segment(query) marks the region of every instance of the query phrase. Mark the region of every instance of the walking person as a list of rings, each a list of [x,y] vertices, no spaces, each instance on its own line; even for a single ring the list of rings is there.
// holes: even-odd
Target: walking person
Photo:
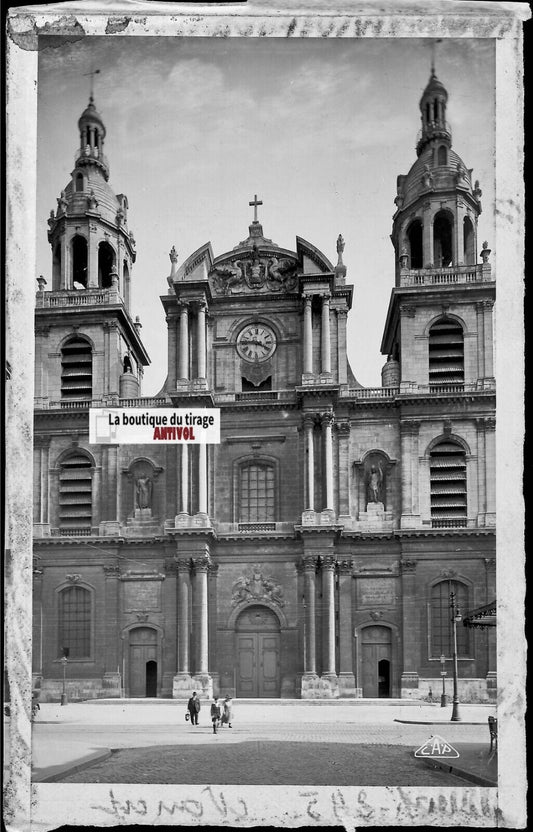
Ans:
[[[223,704],[223,711],[221,720],[221,724],[227,724],[230,729],[232,727],[231,723],[232,717],[232,700],[230,696],[226,694]]]
[[[188,701],[187,707],[190,715],[190,720],[192,725],[198,725],[198,715],[201,708],[200,700],[197,692],[194,692]]]
[[[219,727],[221,716],[221,709],[218,703],[218,697],[214,697],[213,703],[211,705],[211,716],[213,727],[213,733],[217,734],[218,725]]]

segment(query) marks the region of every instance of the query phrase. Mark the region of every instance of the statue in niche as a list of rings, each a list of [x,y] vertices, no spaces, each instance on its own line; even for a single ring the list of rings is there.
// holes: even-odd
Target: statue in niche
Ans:
[[[136,483],[136,501],[139,509],[147,509],[151,508],[152,494],[152,481],[150,477],[144,475],[137,478]]]
[[[123,362],[123,373],[133,373],[133,371],[130,357],[126,354],[124,357]]]
[[[433,175],[430,169],[428,164],[424,164],[424,171],[422,179],[424,187],[429,188],[433,188],[434,181],[433,179]]]
[[[380,503],[384,504],[385,480],[383,469],[383,465],[381,461],[372,460],[366,475],[366,496],[367,504],[372,503]]]

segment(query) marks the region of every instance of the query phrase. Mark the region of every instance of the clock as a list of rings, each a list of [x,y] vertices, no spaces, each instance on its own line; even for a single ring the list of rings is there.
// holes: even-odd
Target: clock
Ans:
[[[263,324],[253,323],[246,326],[242,329],[237,338],[236,346],[239,356],[246,361],[251,362],[261,362],[270,358],[273,354],[276,348],[276,337],[274,331],[269,327]]]

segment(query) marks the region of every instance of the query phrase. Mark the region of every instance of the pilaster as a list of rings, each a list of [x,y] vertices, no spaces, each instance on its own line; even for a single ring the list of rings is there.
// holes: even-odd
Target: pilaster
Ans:
[[[418,668],[420,664],[420,648],[418,612],[420,608],[420,602],[417,597],[416,586],[416,574],[417,560],[402,559],[400,563],[401,573],[402,601],[403,664],[401,678],[401,698],[408,698],[415,696],[418,688]]]

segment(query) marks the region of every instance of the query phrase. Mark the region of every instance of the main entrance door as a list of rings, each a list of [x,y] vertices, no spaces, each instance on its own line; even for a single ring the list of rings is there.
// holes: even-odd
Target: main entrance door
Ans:
[[[151,627],[139,627],[130,631],[129,664],[129,696],[133,698],[150,697],[157,697],[157,632]]]
[[[391,633],[390,628],[381,626],[370,626],[363,629],[362,635],[361,673],[363,692],[363,696],[368,698],[391,697],[391,660],[392,656]]]
[[[247,608],[237,619],[236,630],[237,676],[237,698],[277,698],[280,693],[280,645],[279,622],[276,616],[269,608],[260,605]]]

